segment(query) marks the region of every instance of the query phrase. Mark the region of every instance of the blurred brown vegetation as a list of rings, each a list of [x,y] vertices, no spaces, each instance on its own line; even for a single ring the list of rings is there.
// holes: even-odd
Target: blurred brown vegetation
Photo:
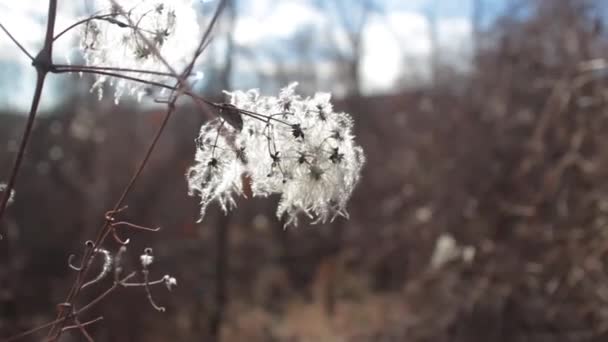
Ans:
[[[137,235],[129,247],[134,267],[139,253],[146,246],[154,247],[157,261],[151,268],[155,278],[171,272],[180,284],[170,295],[162,288],[154,289],[155,298],[169,309],[164,315],[150,308],[143,291],[122,289],[94,311],[105,319],[90,330],[101,341],[543,341],[608,341],[608,192],[605,180],[608,175],[608,139],[607,36],[598,10],[602,1],[557,0],[521,2],[478,38],[472,72],[467,77],[438,72],[434,85],[393,95],[365,97],[356,93],[335,105],[354,114],[358,137],[369,158],[362,180],[350,204],[351,220],[316,226],[284,229],[274,216],[275,200],[240,200],[238,209],[224,217],[216,207],[201,225],[195,223],[198,211],[195,199],[188,197],[183,176],[194,155],[193,140],[204,118],[186,106],[174,117],[134,193],[128,199],[127,218],[140,224],[164,227],[160,233]],[[73,278],[66,264],[68,255],[82,250],[82,242],[90,237],[132,173],[162,114],[75,97],[51,114],[40,118],[17,188],[17,197],[2,228],[6,233],[0,249],[0,331],[3,337],[52,319],[54,305],[62,300]],[[10,165],[24,118],[0,114],[0,165]],[[474,247],[473,259],[453,258],[432,267],[438,237],[452,235],[459,245]],[[111,284],[105,282],[85,292],[91,298]],[[65,336],[65,341],[81,339],[77,334]]]

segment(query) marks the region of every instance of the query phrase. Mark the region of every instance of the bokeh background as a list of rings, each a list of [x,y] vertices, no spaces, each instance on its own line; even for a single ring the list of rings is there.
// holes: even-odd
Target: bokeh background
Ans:
[[[368,157],[361,181],[349,205],[351,219],[286,229],[274,215],[277,199],[240,199],[236,210],[225,216],[215,205],[199,224],[197,200],[188,196],[184,174],[194,160],[194,139],[206,117],[187,101],[181,103],[134,192],[127,199],[129,208],[121,217],[142,225],[163,227],[160,232],[131,234],[127,266],[137,269],[142,248],[153,247],[157,259],[150,270],[154,279],[168,273],[179,279],[177,289],[153,288],[153,296],[168,311],[160,314],[151,307],[142,288],[118,290],[89,314],[105,318],[88,329],[98,341],[606,341],[608,337],[608,101],[608,33],[605,27],[608,5],[604,0],[229,0],[210,46],[197,68],[205,75],[197,91],[210,99],[222,99],[222,89],[257,88],[269,95],[294,80],[303,94],[332,91],[336,108],[353,114],[357,136]],[[54,319],[56,305],[64,299],[75,276],[67,266],[68,255],[83,251],[83,242],[91,239],[135,169],[164,112],[148,98],[141,103],[102,98],[90,93],[91,77],[55,75],[44,91],[42,107],[18,182],[15,200],[0,226],[5,239],[0,242],[0,338]],[[35,71],[5,35],[0,35],[0,179],[6,179],[18,145],[34,84]],[[46,8],[45,2],[0,0],[0,20],[32,52],[42,42]],[[59,28],[91,12],[91,1],[60,1]],[[65,38],[56,52],[56,61],[80,62],[75,36]],[[218,1],[195,1],[204,26]],[[84,291],[82,305],[112,284],[109,279]],[[81,341],[82,335],[65,333],[63,341]],[[109,241],[106,247],[116,251],[116,243]],[[35,334],[23,340],[41,340]]]

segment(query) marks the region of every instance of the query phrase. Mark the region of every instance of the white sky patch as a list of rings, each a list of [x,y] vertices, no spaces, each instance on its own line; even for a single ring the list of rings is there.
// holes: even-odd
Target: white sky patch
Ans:
[[[265,39],[278,39],[288,37],[294,34],[299,28],[321,20],[323,14],[301,2],[283,1],[285,2],[278,2],[271,12],[267,13],[254,13],[250,16],[238,18],[234,34],[235,42],[240,45],[247,46],[254,45]],[[263,8],[266,6],[260,6],[257,8]]]
[[[387,14],[383,16],[375,16],[371,19],[364,32],[364,55],[362,63],[363,85],[363,93],[390,92],[394,87],[397,80],[404,74],[409,74],[411,70],[417,77],[411,80],[415,82],[428,78],[431,48],[432,50],[429,31],[429,23],[423,13],[402,11]],[[471,43],[471,24],[469,19],[465,17],[446,18],[442,17],[437,21],[438,40],[441,62],[462,69],[466,69],[470,55]]]
[[[39,47],[39,43],[44,32],[43,23],[38,20],[33,16],[28,14],[32,11],[26,11],[18,6],[14,7],[6,7],[6,5],[0,5],[0,20],[8,31],[32,54]],[[0,46],[0,59],[22,59],[27,61],[27,59],[8,37],[1,31]]]
[[[421,8],[430,0],[385,0],[387,11],[384,15],[376,14],[371,16],[364,32],[362,70],[364,93],[394,92],[396,81],[411,73],[427,76],[431,46],[428,31],[428,23]],[[262,46],[279,46],[280,41],[292,37],[306,27],[314,27],[309,31],[312,36],[311,51],[324,46],[333,46],[344,52],[349,44],[335,15],[325,13],[310,5],[309,0],[250,0],[242,3],[246,9],[239,12],[234,34],[236,44],[254,50]],[[0,33],[0,93],[0,106],[27,108],[31,99],[32,86],[35,81],[35,72],[30,62],[1,31]],[[36,54],[42,43],[46,22],[47,2],[36,0],[0,1],[0,20],[32,54]],[[465,13],[450,17],[439,15],[437,27],[441,49],[441,61],[465,71],[470,66],[471,36],[471,23]],[[60,2],[56,28],[57,33],[78,19],[77,13],[82,14],[82,9],[77,6],[81,1],[69,2]],[[68,54],[75,58],[79,53],[74,49],[78,29],[60,39],[54,51],[56,63],[65,63]],[[252,60],[247,63],[239,59],[236,73],[251,72],[251,66],[271,75],[271,69],[276,69],[271,60]],[[43,104],[61,100],[59,93],[61,89],[50,84],[46,89]],[[320,82],[326,81],[333,85],[331,63],[318,68]],[[218,61],[222,59],[224,48],[221,39],[217,39],[211,50],[217,51]],[[320,57],[310,57],[306,63],[324,63],[324,59]],[[268,51],[264,50],[259,55],[268,55]],[[297,52],[286,50],[286,54]],[[241,75],[232,78],[237,81]],[[203,17],[208,17],[208,13],[204,13]]]
[[[363,33],[364,56],[362,62],[363,92],[369,93],[390,91],[394,86],[401,73],[406,56],[425,57],[429,55],[430,47],[428,32],[428,24],[423,16],[414,12],[396,12],[381,17],[377,16],[371,18]]]
[[[30,102],[36,75],[30,61],[4,33],[0,31],[0,62],[11,70],[0,70],[0,74],[2,89],[0,90],[8,95],[0,97],[0,104],[6,105],[10,107],[27,108]],[[46,2],[34,1],[16,1],[9,4],[0,4],[0,21],[6,28],[25,48],[31,55],[35,56],[42,46],[46,29],[46,17],[48,9]],[[76,9],[72,6],[59,6],[56,21],[56,33],[77,20],[74,14]],[[73,44],[74,35],[66,35],[57,41],[54,47],[54,58],[57,63],[64,63],[66,55]],[[54,104],[54,100],[59,100],[58,96],[43,96],[41,107]],[[57,89],[49,85],[44,91],[47,95]],[[21,76],[16,78],[15,74]]]
[[[461,70],[465,70],[469,69],[472,49],[472,26],[471,21],[467,18],[462,17],[460,18],[447,18],[439,21],[438,25],[439,43],[441,47],[442,53],[441,61]]]

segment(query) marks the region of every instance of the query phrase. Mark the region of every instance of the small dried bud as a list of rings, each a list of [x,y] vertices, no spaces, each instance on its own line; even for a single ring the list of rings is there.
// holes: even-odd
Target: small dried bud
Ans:
[[[165,275],[163,278],[165,285],[170,292],[172,289],[172,287],[177,286],[177,282],[176,278],[172,277],[168,275]]]
[[[151,248],[147,248],[144,250],[144,254],[141,255],[140,258],[141,263],[143,268],[146,269],[153,263],[154,258],[152,254],[152,250]]]
[[[241,131],[243,127],[243,121],[242,116],[238,108],[233,105],[229,104],[222,104],[218,114],[223,119],[235,129]]]
[[[220,119],[206,123],[201,130],[196,144],[204,146],[197,148],[196,163],[187,174],[190,192],[201,197],[201,219],[211,201],[218,201],[224,210],[234,205],[233,196],[245,193],[263,197],[273,194],[280,194],[281,198],[277,211],[277,217],[287,216],[286,224],[297,224],[297,215],[302,214],[316,218],[315,222],[323,222],[339,216],[347,217],[346,204],[359,179],[362,166],[365,161],[363,150],[355,144],[352,132],[352,120],[348,114],[333,112],[329,94],[319,93],[307,98],[295,95],[295,83],[281,90],[278,96],[260,96],[257,90],[228,92],[231,107],[222,114],[222,119],[229,121],[227,113],[238,113],[239,123],[224,125]],[[243,186],[242,175],[247,177],[247,189]],[[246,149],[247,162],[242,161]]]

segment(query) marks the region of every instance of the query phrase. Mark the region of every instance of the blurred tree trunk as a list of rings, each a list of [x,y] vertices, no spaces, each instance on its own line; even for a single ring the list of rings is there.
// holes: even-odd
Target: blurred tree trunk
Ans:
[[[439,72],[439,67],[440,61],[439,57],[440,53],[437,18],[437,3],[433,2],[431,6],[426,13],[426,17],[428,28],[429,39],[430,45],[430,56],[429,60],[430,64],[429,68],[430,78],[431,83],[433,87],[436,87],[440,81],[438,78]]]
[[[472,7],[471,18],[473,30],[472,33],[473,45],[472,43],[473,58],[475,59],[477,55],[477,51],[478,51],[480,47],[482,27],[483,15],[484,7],[483,0],[473,0]]]
[[[341,25],[340,29],[333,32],[342,32],[347,38],[347,43],[349,44],[348,51],[341,51],[337,48],[338,59],[345,65],[345,76],[347,94],[357,99],[361,97],[362,80],[361,73],[361,64],[363,57],[364,30],[368,23],[370,15],[374,6],[371,0],[358,0],[352,1],[334,0],[333,3]],[[355,7],[355,14],[359,10],[358,16],[353,15],[353,7]],[[337,43],[341,40],[337,35],[335,38]]]
[[[235,52],[234,32],[237,16],[237,0],[226,0],[225,3],[224,13],[226,30],[226,48],[224,58],[224,67],[219,76],[219,86],[221,90],[231,90],[231,78],[233,71],[234,56]]]
[[[229,214],[225,215],[221,213],[216,226],[216,246],[215,271],[215,286],[214,303],[210,319],[209,329],[211,340],[216,342],[221,340],[221,329],[228,300],[228,295],[229,257],[229,238],[230,218]]]

